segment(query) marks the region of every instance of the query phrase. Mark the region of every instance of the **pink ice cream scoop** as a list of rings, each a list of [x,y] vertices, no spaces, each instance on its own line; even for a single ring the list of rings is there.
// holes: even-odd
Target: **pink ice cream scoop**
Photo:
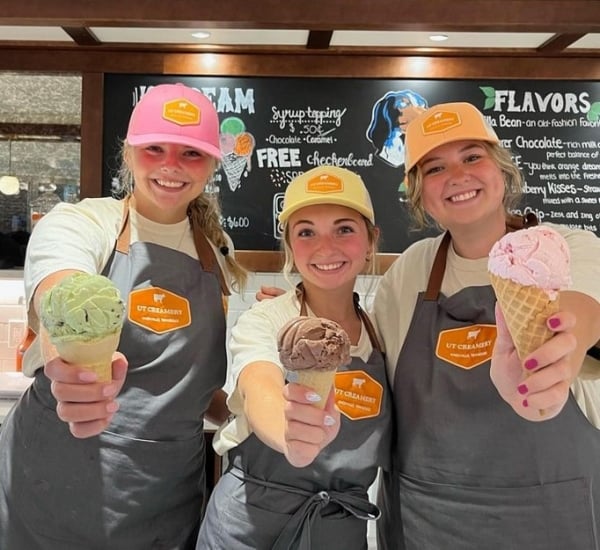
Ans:
[[[555,299],[558,291],[569,287],[571,283],[570,270],[570,255],[568,246],[564,238],[556,231],[546,226],[535,226],[530,228],[508,233],[494,245],[489,255],[488,271],[492,274],[525,286],[534,286],[544,290],[551,299]]]

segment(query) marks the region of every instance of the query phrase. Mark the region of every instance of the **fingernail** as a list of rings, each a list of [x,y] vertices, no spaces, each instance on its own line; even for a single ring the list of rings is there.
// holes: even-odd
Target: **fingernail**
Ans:
[[[530,370],[535,369],[538,365],[538,363],[536,359],[532,358],[526,361],[524,365],[526,369]]]
[[[556,318],[550,318],[548,322],[550,327],[554,329],[560,326],[560,319]]]
[[[91,371],[87,371],[83,370],[79,372],[78,377],[80,381],[85,382],[93,382],[97,381],[97,374]]]
[[[115,389],[113,385],[112,384],[108,384],[102,388],[102,395],[105,397],[110,397],[114,395],[115,393]]]
[[[528,407],[528,402],[525,398],[522,403],[523,407]]]
[[[323,422],[325,426],[331,426],[335,425],[336,421],[335,420],[332,416],[328,415],[326,415]]]
[[[106,410],[108,413],[112,413],[116,412],[119,408],[119,405],[117,401],[110,401],[106,406]]]
[[[524,394],[528,393],[528,389],[526,385],[527,384],[520,384],[517,389],[520,394],[524,395]]]
[[[306,392],[305,397],[309,402],[313,403],[320,402],[322,397],[318,394],[314,392]]]

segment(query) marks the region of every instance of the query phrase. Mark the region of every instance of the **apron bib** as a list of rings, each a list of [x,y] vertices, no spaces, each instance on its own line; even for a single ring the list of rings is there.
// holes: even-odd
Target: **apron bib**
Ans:
[[[600,500],[599,472],[600,433],[584,418],[572,394],[560,415],[551,420],[537,423],[522,419],[500,398],[489,377],[489,360],[495,339],[494,294],[491,286],[465,288],[449,298],[439,295],[449,240],[447,234],[438,251],[427,292],[419,295],[409,332],[399,357],[394,379],[394,401],[396,410],[397,440],[392,474],[384,474],[380,490],[380,504],[384,513],[378,534],[380,548],[399,550],[481,549],[498,550],[595,550],[599,548],[596,530],[600,522],[600,510],[592,504]]]
[[[336,439],[325,448],[310,466],[296,469],[280,454],[263,443],[253,434],[228,453],[230,466],[213,491],[196,550],[230,550],[303,550],[327,548],[343,548],[349,550],[366,550],[367,520],[378,519],[380,510],[368,501],[367,490],[375,479],[379,466],[387,467],[391,450],[391,402],[383,357],[368,318],[359,310],[364,326],[368,330],[374,349],[367,363],[354,356],[350,365],[340,368],[336,376],[336,399],[343,413],[340,431]],[[376,401],[375,407],[361,417],[359,391],[366,402]],[[354,383],[354,397],[346,388]],[[307,315],[304,305],[300,314]]]
[[[120,408],[107,430],[97,437],[76,440],[68,431],[68,426],[57,418],[49,381],[40,368],[32,385],[2,430],[2,487],[16,487],[8,497],[11,507],[0,512],[9,520],[8,550],[44,548],[49,550],[98,549],[124,550],[177,549],[193,548],[203,508],[205,449],[203,433],[203,416],[214,391],[223,385],[226,373],[225,324],[219,273],[199,268],[198,261],[184,254],[155,244],[139,242],[129,245],[129,222],[125,214],[122,234],[104,272],[127,298],[128,313],[118,349],[128,357],[129,366],[125,384],[119,396]]]

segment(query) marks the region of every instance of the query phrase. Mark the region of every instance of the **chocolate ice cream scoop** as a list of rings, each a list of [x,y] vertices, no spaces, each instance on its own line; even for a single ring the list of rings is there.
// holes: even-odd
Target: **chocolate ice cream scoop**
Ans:
[[[326,371],[335,370],[340,366],[350,363],[350,341],[348,335],[341,326],[334,322],[325,318],[300,316],[291,320],[282,327],[278,334],[278,349],[281,362],[286,369],[293,371],[308,369]]]

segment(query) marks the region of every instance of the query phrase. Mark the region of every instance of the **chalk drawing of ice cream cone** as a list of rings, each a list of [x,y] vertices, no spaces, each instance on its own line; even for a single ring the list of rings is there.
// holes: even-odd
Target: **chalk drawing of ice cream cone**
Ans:
[[[246,131],[245,123],[239,117],[228,117],[221,122],[220,131],[220,144],[222,155],[222,166],[226,176],[231,191],[235,191],[241,184],[241,179],[244,171],[249,172],[251,169],[251,156],[255,146],[255,140],[252,134]]]

